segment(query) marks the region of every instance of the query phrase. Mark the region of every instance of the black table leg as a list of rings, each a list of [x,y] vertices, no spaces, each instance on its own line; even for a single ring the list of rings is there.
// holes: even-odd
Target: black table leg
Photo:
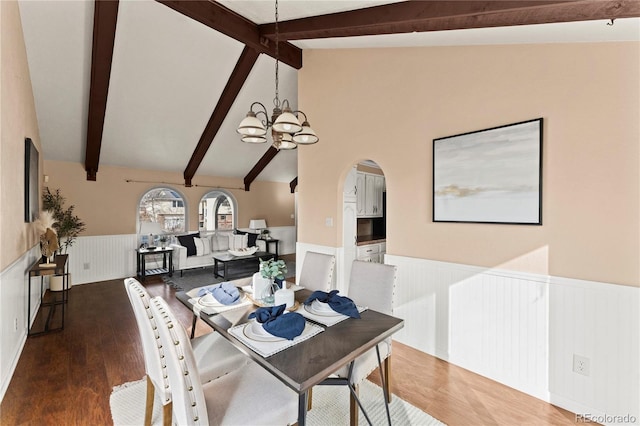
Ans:
[[[305,426],[306,422],[307,404],[308,395],[308,391],[302,392],[304,393],[299,394],[298,411],[298,426]]]

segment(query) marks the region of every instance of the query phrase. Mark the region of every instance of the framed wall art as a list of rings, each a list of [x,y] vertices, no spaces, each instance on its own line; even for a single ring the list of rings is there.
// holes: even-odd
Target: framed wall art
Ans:
[[[25,138],[25,152],[24,175],[24,221],[30,223],[37,219],[39,215],[39,201],[40,197],[39,182],[39,154],[33,142],[30,138]]]
[[[457,222],[542,225],[542,150],[543,118],[536,119],[442,138],[433,139],[433,222]]]

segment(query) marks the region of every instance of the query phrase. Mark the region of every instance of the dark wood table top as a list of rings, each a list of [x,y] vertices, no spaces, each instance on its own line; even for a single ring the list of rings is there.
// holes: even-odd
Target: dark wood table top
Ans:
[[[29,271],[29,277],[57,274],[55,275],[62,275],[65,273],[65,269],[66,263],[68,259],[68,254],[57,254],[54,259],[55,263],[55,267],[41,267],[41,259],[39,259],[30,266]]]
[[[246,322],[248,315],[255,310],[257,306],[247,306],[211,316],[202,313],[199,317],[251,358],[295,391],[301,393],[318,384],[345,365],[404,327],[404,320],[377,312],[369,309],[361,313],[361,319],[350,318],[330,327],[322,326],[325,331],[269,357],[265,358],[253,351],[226,331],[231,327]],[[312,293],[304,289],[295,293],[296,299],[301,304]],[[175,296],[190,309],[189,296],[184,292],[179,292]]]

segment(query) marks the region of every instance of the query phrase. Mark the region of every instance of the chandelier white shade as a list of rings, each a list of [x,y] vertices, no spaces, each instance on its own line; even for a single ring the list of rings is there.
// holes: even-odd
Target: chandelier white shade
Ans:
[[[248,113],[238,126],[237,131],[241,136],[241,141],[247,143],[263,143],[267,141],[267,129],[271,126],[272,132],[273,147],[279,150],[284,149],[296,149],[299,144],[312,144],[318,142],[319,138],[311,127],[305,114],[301,111],[292,111],[286,98],[281,104],[278,94],[279,75],[278,77],[279,62],[278,7],[278,0],[275,0],[275,90],[274,107],[270,121],[265,105],[259,102],[253,102]],[[305,117],[302,125],[296,114],[301,114]],[[259,113],[264,115],[264,121],[258,118]],[[259,110],[254,112],[254,107]]]

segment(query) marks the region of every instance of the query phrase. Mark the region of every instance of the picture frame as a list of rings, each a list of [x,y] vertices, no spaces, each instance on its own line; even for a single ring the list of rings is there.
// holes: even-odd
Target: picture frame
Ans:
[[[33,142],[30,138],[25,138],[24,184],[24,221],[29,224],[37,219],[39,215],[39,202],[40,198],[39,179],[39,153]]]
[[[542,225],[542,174],[543,118],[529,120],[451,136],[433,139],[433,167],[432,218],[433,222],[450,222],[537,225]]]

